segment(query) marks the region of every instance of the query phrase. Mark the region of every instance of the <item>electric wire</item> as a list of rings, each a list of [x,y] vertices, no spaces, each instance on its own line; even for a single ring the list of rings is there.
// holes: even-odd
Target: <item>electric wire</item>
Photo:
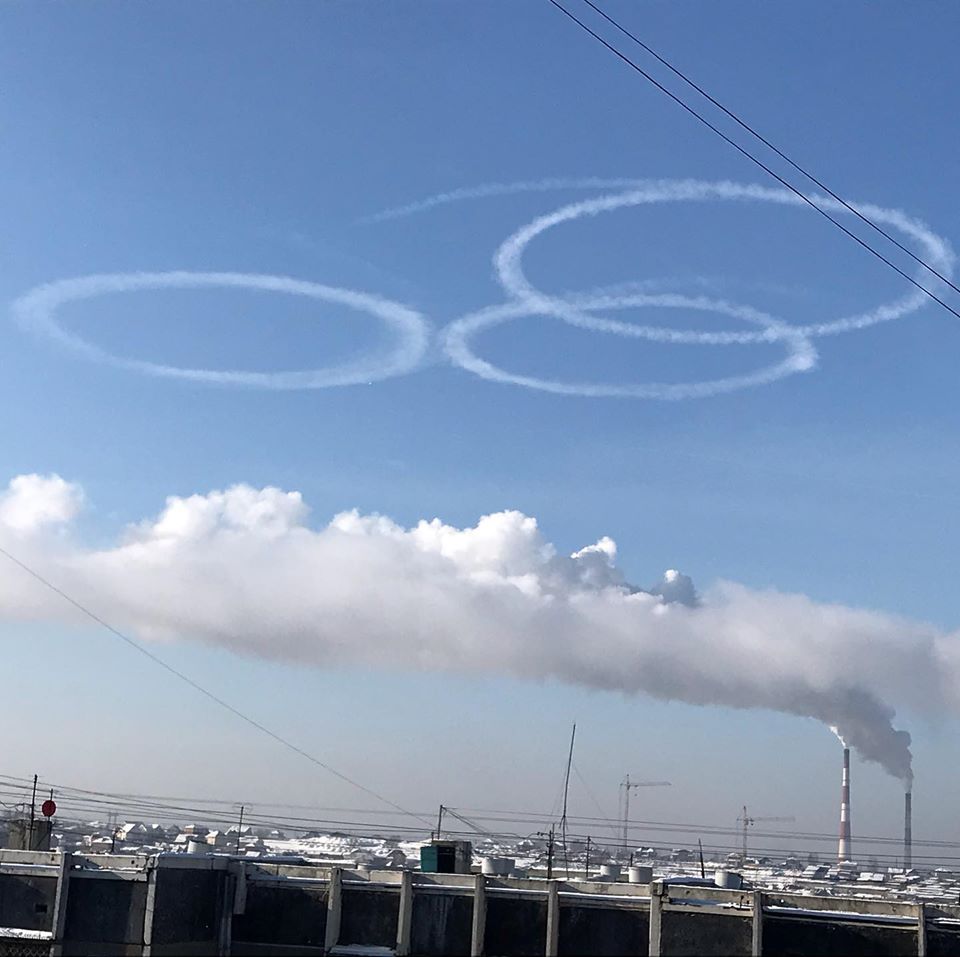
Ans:
[[[243,820],[252,827],[280,830],[298,826],[308,833],[325,827],[337,829],[316,836],[349,837],[370,840],[401,839],[405,833],[415,844],[423,841],[423,830],[413,826],[342,820],[326,820],[262,814],[255,811]],[[755,833],[755,838],[767,838],[767,843],[752,846],[752,857],[775,856],[785,858],[804,858],[808,853],[784,842],[817,839],[834,843],[836,835],[780,832]],[[960,855],[937,852],[937,848],[948,850],[960,847],[957,842],[923,841],[914,844],[914,857],[917,862],[944,863],[960,861]],[[521,836],[515,831],[488,830],[469,817],[469,830],[446,829],[451,837],[468,839],[477,837],[477,832],[482,831],[487,840],[517,840]],[[739,852],[740,846],[736,828],[714,828],[711,837],[720,841],[707,848],[708,853]],[[639,826],[631,826],[631,831],[653,830],[686,835],[707,830],[707,826],[653,822],[640,822]],[[611,836],[607,839],[597,839],[594,833],[569,832],[568,839],[573,843],[584,843],[589,835],[592,844],[614,852],[620,843],[616,822],[610,822]],[[873,849],[866,853],[867,859],[895,863],[900,860],[900,854]],[[91,808],[102,809],[97,803],[74,805],[66,800],[60,809],[81,812]],[[888,838],[858,837],[858,842],[863,845],[900,843]],[[232,827],[236,822],[236,815],[207,818],[209,823],[222,822]],[[464,816],[454,809],[453,816],[464,821]],[[928,848],[928,854],[916,853],[922,847]],[[62,824],[67,819],[58,813],[58,821]],[[281,844],[286,838],[276,837],[273,841]]]
[[[639,46],[674,74],[806,178],[865,224],[875,231],[956,292],[960,294],[960,287],[932,266],[883,228],[839,195],[815,175],[795,161],[737,114],[715,98],[705,89],[606,12],[592,0],[581,0],[620,32]]]
[[[337,778],[396,810],[413,818],[429,823],[380,794],[334,768],[238,709],[171,665],[89,609],[0,545],[0,554],[117,638],[216,704],[258,731]]]
[[[62,808],[74,807],[187,814],[232,822],[237,816],[232,812],[240,802],[204,798],[175,803],[143,795],[124,800],[108,792],[98,792],[41,781],[43,789],[54,788]],[[474,834],[519,838],[518,832],[502,826],[524,823],[537,828],[553,817],[539,812],[459,808],[448,808],[453,816],[469,826]],[[339,809],[309,808],[321,813],[310,815],[279,814],[269,810],[277,806],[262,802],[249,805],[253,819],[277,825],[361,827],[368,830],[422,832],[420,828],[394,823],[325,817],[324,812],[334,812]],[[737,839],[740,833],[739,827],[687,822],[631,821],[630,832],[652,831],[666,835],[700,834],[716,838]],[[798,830],[752,831],[756,839],[807,842],[835,842],[836,834]],[[578,828],[608,830],[615,834],[621,823],[607,819],[569,814],[568,822]],[[33,780],[0,774],[0,796],[23,797],[23,788]],[[913,843],[918,848],[960,849],[960,841],[918,840]],[[900,839],[875,835],[858,835],[859,843],[900,846]],[[349,813],[383,814],[380,810],[358,811],[354,809]]]
[[[956,318],[960,320],[960,313],[930,289],[898,266],[894,262],[847,227],[808,196],[748,150],[725,133],[705,116],[658,80],[632,59],[594,30],[557,0],[546,0],[612,53],[746,158],[799,198],[877,259],[881,261],[909,283],[942,307]]]
[[[583,787],[585,792],[597,809],[601,817],[607,822],[612,823],[612,819],[607,814],[577,766],[576,761],[573,764],[573,770]]]

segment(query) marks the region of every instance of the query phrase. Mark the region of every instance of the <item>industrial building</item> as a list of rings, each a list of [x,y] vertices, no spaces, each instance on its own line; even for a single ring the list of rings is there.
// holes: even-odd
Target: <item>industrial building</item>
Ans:
[[[960,953],[960,906],[817,897],[718,886],[713,882],[678,878],[637,883],[608,880],[548,880],[471,874],[375,871],[258,861],[221,855],[112,856],[0,851],[0,954],[26,957],[210,955],[331,954],[514,956],[591,954],[682,955],[918,954],[933,957]]]

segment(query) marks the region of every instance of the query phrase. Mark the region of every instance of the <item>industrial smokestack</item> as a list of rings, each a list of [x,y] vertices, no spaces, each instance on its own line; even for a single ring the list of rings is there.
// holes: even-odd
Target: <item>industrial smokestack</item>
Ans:
[[[842,862],[851,860],[851,832],[850,809],[850,749],[844,746],[843,753],[843,762],[841,796],[840,827],[838,849],[838,861]]]
[[[905,793],[904,836],[904,868],[909,870],[912,866],[912,794],[910,790]]]

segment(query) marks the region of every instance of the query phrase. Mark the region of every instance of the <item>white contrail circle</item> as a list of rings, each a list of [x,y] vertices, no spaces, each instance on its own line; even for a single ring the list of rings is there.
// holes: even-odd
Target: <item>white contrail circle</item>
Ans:
[[[174,271],[96,274],[50,282],[33,288],[14,301],[12,308],[15,318],[25,329],[52,339],[89,359],[154,376],[217,384],[247,386],[279,390],[312,389],[366,383],[404,374],[416,368],[425,354],[429,340],[429,326],[423,314],[397,302],[371,294],[283,276],[229,272]],[[58,309],[68,303],[115,293],[154,289],[192,289],[197,288],[241,288],[288,294],[340,305],[381,319],[398,337],[397,345],[388,355],[363,358],[335,366],[304,370],[265,372],[180,367],[115,356],[63,327],[56,317]]]
[[[750,307],[699,296],[692,297],[675,294],[645,294],[614,296],[601,291],[592,297],[588,294],[572,300],[579,309],[605,308],[609,309],[642,307],[681,308],[718,313],[761,326],[764,331],[757,336],[769,342],[782,341],[789,347],[784,360],[748,374],[690,383],[656,383],[622,384],[572,383],[519,375],[500,368],[479,357],[470,346],[471,337],[482,330],[530,315],[555,315],[552,301],[516,301],[488,308],[460,317],[444,330],[444,351],[454,364],[489,381],[508,383],[557,394],[591,397],[622,397],[672,400],[705,397],[770,383],[799,372],[808,371],[816,366],[817,354],[808,337],[792,326]],[[613,323],[617,326],[629,326],[633,335],[661,342],[679,342],[678,330]],[[608,327],[602,330],[623,336],[619,328]],[[715,344],[696,338],[692,344]]]
[[[544,314],[550,314],[571,324],[594,330],[650,338],[650,328],[589,315],[574,305],[568,297],[552,296],[532,286],[523,271],[522,258],[532,240],[557,225],[623,208],[667,202],[695,202],[713,200],[761,201],[809,209],[802,199],[785,189],[722,181],[680,180],[660,180],[626,192],[572,203],[535,219],[508,237],[495,252],[494,265],[500,284],[509,295]],[[898,229],[919,246],[925,259],[948,278],[952,276],[955,258],[949,243],[922,223],[898,210],[858,203],[853,205],[866,217]],[[923,292],[916,290],[903,297],[858,314],[794,327],[805,336],[824,336],[865,328],[881,322],[904,317],[918,310],[928,299]],[[770,341],[770,328],[760,332],[728,331],[710,332],[661,330],[670,340],[679,343],[724,344]],[[827,197],[816,195],[811,199],[822,207],[835,212],[846,212],[841,204]],[[932,281],[922,268],[915,278],[933,290],[944,285],[938,280]]]

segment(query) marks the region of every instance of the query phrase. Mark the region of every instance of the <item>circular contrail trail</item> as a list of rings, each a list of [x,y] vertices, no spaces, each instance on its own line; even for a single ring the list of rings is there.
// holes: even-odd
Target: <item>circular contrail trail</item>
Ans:
[[[468,313],[455,320],[443,333],[445,354],[453,363],[484,378],[562,394],[676,399],[706,396],[767,383],[816,366],[817,354],[809,339],[860,329],[909,315],[926,303],[926,296],[920,290],[858,314],[793,325],[748,306],[700,296],[641,292],[605,289],[586,293],[550,294],[534,287],[524,274],[523,257],[530,242],[553,227],[622,208],[668,202],[744,201],[808,208],[801,198],[785,189],[723,181],[591,177],[487,184],[450,191],[366,217],[367,223],[398,218],[450,203],[522,193],[580,189],[624,189],[628,191],[568,204],[521,227],[501,243],[494,256],[495,274],[512,301]],[[280,276],[226,272],[175,271],[92,275],[52,282],[30,290],[13,303],[13,313],[23,327],[50,338],[91,359],[154,376],[273,389],[311,389],[371,382],[413,371],[423,360],[431,333],[424,315],[400,303],[367,293]],[[392,352],[318,369],[270,372],[187,368],[115,356],[63,327],[56,314],[63,304],[107,294],[148,289],[202,287],[248,288],[297,295],[342,305],[380,318],[395,332],[398,341]],[[697,382],[622,384],[569,383],[514,374],[480,358],[469,344],[473,335],[486,328],[531,315],[548,316],[580,328],[663,343],[701,345],[785,344],[789,354],[781,361],[747,374]],[[596,313],[633,307],[679,308],[717,313],[754,325],[754,330],[683,330],[616,320]],[[865,216],[898,229],[922,250],[924,258],[947,277],[952,276],[955,258],[949,243],[922,223],[900,211],[867,204],[854,204]],[[839,213],[850,212],[834,199],[814,195],[819,206]]]
[[[22,327],[57,341],[89,359],[154,376],[217,384],[248,386],[280,390],[324,388],[377,381],[412,371],[421,362],[429,343],[429,326],[423,314],[394,301],[366,293],[282,276],[228,272],[171,271],[90,275],[55,281],[35,287],[15,300],[11,309]],[[57,319],[57,310],[67,303],[115,293],[154,289],[191,289],[196,288],[240,288],[282,293],[338,304],[383,320],[395,333],[399,342],[391,353],[318,369],[270,372],[187,368],[115,356],[64,328]]]
[[[649,183],[638,189],[569,204],[551,213],[538,217],[509,236],[498,249],[494,257],[496,274],[505,291],[514,298],[572,324],[593,330],[650,338],[650,328],[589,315],[574,306],[567,297],[550,295],[534,287],[523,272],[522,258],[531,241],[556,225],[619,209],[666,202],[694,202],[716,200],[759,201],[809,209],[798,196],[784,189],[723,181],[663,180]],[[921,247],[925,258],[948,277],[952,275],[954,256],[948,243],[923,224],[900,211],[867,204],[854,204],[858,210],[873,220],[895,227]],[[927,296],[918,290],[901,298],[855,315],[794,327],[805,336],[823,336],[856,330],[911,314],[927,302]],[[668,341],[706,344],[749,343],[771,340],[768,328],[762,332],[740,331],[699,332],[662,330]],[[843,205],[827,197],[813,196],[814,201],[831,211],[845,212]],[[918,280],[927,280],[925,272],[920,272]]]
[[[625,397],[675,400],[709,396],[769,383],[793,374],[814,368],[818,355],[807,337],[790,325],[749,307],[718,300],[674,294],[646,294],[614,296],[601,292],[595,297],[577,297],[575,301],[579,309],[647,307],[684,308],[722,314],[761,326],[766,342],[782,341],[788,346],[788,355],[784,360],[748,374],[690,383],[597,384],[593,383],[569,383],[514,374],[500,368],[477,356],[470,347],[470,338],[481,330],[530,315],[554,315],[552,304],[546,301],[538,302],[517,301],[487,308],[459,318],[448,326],[444,334],[444,351],[455,364],[487,380],[514,384],[558,394],[594,397]],[[630,325],[633,333],[654,341],[675,342],[674,330]],[[617,328],[606,328],[608,332],[623,335]],[[695,344],[712,344],[696,338]]]
[[[799,197],[785,189],[725,181],[556,179],[530,183],[492,184],[452,191],[378,214],[377,219],[395,218],[462,200],[535,191],[630,185],[629,191],[571,203],[533,220],[509,236],[495,252],[494,265],[498,281],[513,301],[472,312],[452,322],[443,336],[446,355],[457,365],[486,379],[562,394],[590,396],[627,396],[664,399],[702,397],[767,383],[815,367],[817,356],[809,338],[856,330],[909,315],[924,306],[927,297],[920,290],[861,313],[794,326],[748,307],[717,300],[671,294],[630,296],[609,292],[552,295],[532,286],[523,269],[523,255],[534,238],[560,224],[622,208],[666,202],[695,202],[715,200],[765,202],[808,209]],[[785,360],[745,375],[688,383],[645,383],[633,385],[570,383],[513,374],[479,357],[469,344],[473,335],[486,328],[530,315],[550,316],[584,329],[673,344],[716,345],[786,342],[790,350]],[[639,306],[698,309],[728,315],[760,327],[756,330],[694,331],[644,325],[607,318],[593,313]],[[949,243],[926,226],[901,211],[868,204],[854,204],[864,215],[900,230],[921,249],[925,258],[948,277],[952,275],[955,258]],[[816,195],[813,199],[824,207],[842,213],[848,210],[834,200]]]

